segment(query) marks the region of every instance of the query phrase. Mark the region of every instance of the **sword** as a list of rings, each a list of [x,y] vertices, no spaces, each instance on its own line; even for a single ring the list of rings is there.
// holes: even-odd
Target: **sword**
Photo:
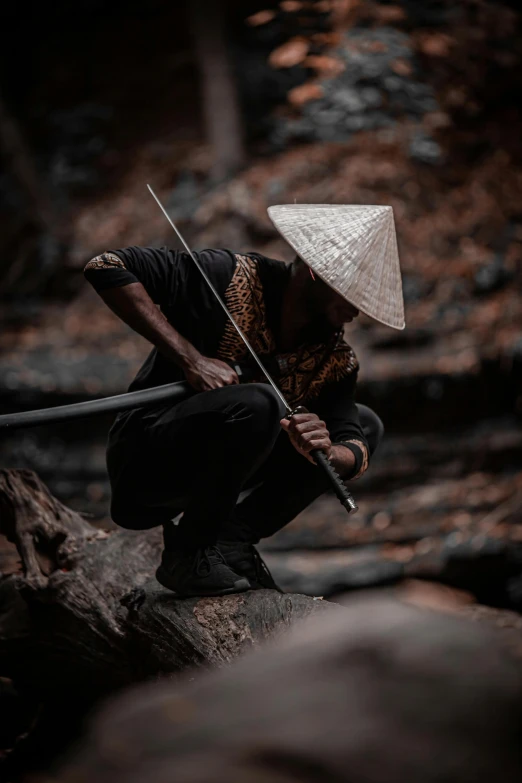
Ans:
[[[188,254],[208,285],[216,299],[226,314],[228,318],[256,363],[286,409],[287,414],[286,418],[291,418],[294,414],[308,412],[302,405],[293,410],[261,361],[227,307],[199,262],[191,250],[150,185],[146,184],[148,189],[176,234]],[[310,452],[315,462],[326,474],[337,497],[348,513],[358,508],[353,498],[338,473],[328,459],[324,451],[317,449]]]

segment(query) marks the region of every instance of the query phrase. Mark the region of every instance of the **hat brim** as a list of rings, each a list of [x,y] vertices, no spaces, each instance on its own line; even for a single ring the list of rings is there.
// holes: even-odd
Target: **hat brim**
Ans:
[[[305,258],[301,254],[298,248],[291,237],[286,236],[282,229],[278,225],[271,213],[270,206],[267,211],[270,219],[276,229],[280,235],[294,251],[299,258],[327,285],[350,304],[371,319],[391,328],[401,331],[405,329],[405,320],[403,319],[402,324],[393,323],[383,317],[379,317],[374,313],[370,312],[362,305],[353,301],[331,281],[325,278],[324,274],[314,266]]]

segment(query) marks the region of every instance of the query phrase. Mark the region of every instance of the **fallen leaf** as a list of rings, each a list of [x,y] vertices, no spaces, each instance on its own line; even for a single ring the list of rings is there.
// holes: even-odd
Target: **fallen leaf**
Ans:
[[[256,13],[246,18],[246,23],[253,27],[260,26],[269,22],[273,20],[276,15],[276,12],[271,10],[264,10]]]
[[[322,87],[316,83],[306,83],[290,90],[287,96],[290,103],[295,106],[301,106],[311,100],[315,100],[322,97],[323,93]]]
[[[270,65],[275,68],[289,68],[299,64],[304,60],[310,47],[310,43],[302,38],[294,38],[272,51],[268,59]]]

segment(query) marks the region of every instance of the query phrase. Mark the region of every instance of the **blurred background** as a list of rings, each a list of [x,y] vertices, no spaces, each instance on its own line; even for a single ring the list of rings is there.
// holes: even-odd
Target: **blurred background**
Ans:
[[[269,222],[266,207],[283,202],[393,205],[402,264],[407,327],[401,334],[361,318],[346,333],[361,363],[358,399],[377,410],[388,434],[366,477],[351,486],[361,510],[349,520],[335,499],[326,495],[265,545],[269,565],[284,589],[328,596],[343,590],[394,583],[409,577],[427,577],[459,588],[469,600],[520,609],[522,604],[522,433],[520,425],[522,406],[522,215],[521,80],[522,35],[518,3],[478,0],[282,0],[193,0],[189,2],[81,0],[5,3],[0,12],[0,404],[3,412],[63,404],[124,392],[150,347],[115,318],[83,280],[82,267],[97,253],[130,245],[175,245],[175,237],[145,187],[150,181],[192,246],[254,250],[288,261],[293,255]],[[98,417],[67,425],[0,433],[0,466],[33,468],[62,501],[110,527],[104,447],[111,418]],[[3,544],[0,567],[8,573],[18,560],[9,544]]]

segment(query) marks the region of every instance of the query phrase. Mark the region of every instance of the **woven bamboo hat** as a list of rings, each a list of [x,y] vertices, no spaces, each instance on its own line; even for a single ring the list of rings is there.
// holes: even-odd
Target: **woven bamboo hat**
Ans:
[[[268,207],[268,214],[280,234],[311,269],[338,293],[365,314],[386,325],[399,330],[405,328],[401,275],[392,206],[291,204]]]

